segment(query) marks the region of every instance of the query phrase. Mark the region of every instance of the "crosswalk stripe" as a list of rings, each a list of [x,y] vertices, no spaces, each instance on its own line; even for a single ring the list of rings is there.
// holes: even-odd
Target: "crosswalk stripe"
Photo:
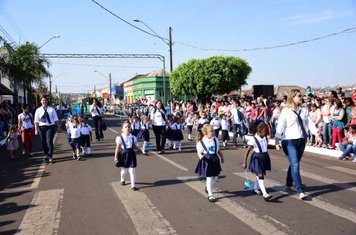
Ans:
[[[222,193],[214,193],[219,200],[215,204],[219,206],[236,218],[246,224],[254,230],[262,234],[289,234],[294,232],[288,228],[288,226],[269,216],[268,221],[266,216],[261,217],[257,215],[257,213],[251,211],[242,206],[242,203],[238,203],[228,198],[226,194]],[[204,183],[200,182],[198,177],[192,176],[186,177],[176,177],[180,180],[196,191],[205,196],[206,196],[204,189]],[[274,224],[281,226],[284,231],[279,230]]]
[[[170,224],[163,216],[157,208],[152,203],[146,195],[142,192],[137,192],[132,191],[130,187],[125,187],[121,186],[119,182],[112,182],[111,184],[114,190],[121,201],[133,223],[136,229],[137,233],[141,235],[172,234],[177,234],[173,227]]]
[[[154,154],[155,155],[165,161],[179,169],[185,171],[189,171],[188,169],[173,161],[164,156],[152,151],[150,153]]]
[[[51,189],[53,190],[40,191],[36,193],[19,226],[17,234],[58,234],[59,224],[60,220],[64,189]]]
[[[356,223],[356,213],[353,212],[339,207],[335,205],[329,203],[323,200],[319,196],[318,198],[314,197],[311,201],[306,200],[302,202],[304,202],[335,215],[341,217],[350,221],[354,223]],[[277,181],[268,178],[265,181],[266,186],[283,194],[289,194],[284,191],[284,185],[281,183]],[[242,178],[246,178],[245,177],[244,173],[235,173],[233,174]],[[297,194],[298,193],[295,193],[291,195],[290,196],[295,199],[300,200]],[[252,178],[253,180],[253,176],[250,172],[249,175],[251,175],[250,179]]]
[[[328,178],[317,175],[313,173],[308,172],[301,170],[300,171],[301,175],[304,177],[312,179],[318,181],[328,184],[334,185],[337,187],[354,192],[356,192],[356,188],[354,185],[343,182]],[[287,171],[289,169],[283,169],[283,171]]]
[[[356,170],[351,169],[343,167],[337,166],[330,166],[325,168],[333,170],[348,174],[356,176]]]
[[[111,128],[108,129],[117,134],[119,134],[119,132]]]

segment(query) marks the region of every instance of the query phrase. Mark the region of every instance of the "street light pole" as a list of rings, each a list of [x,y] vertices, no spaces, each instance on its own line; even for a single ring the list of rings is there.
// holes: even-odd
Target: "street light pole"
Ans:
[[[173,69],[173,62],[172,53],[173,55],[172,48],[173,44],[172,39],[172,27],[169,27],[169,38],[168,40],[162,37],[157,33],[143,21],[138,19],[134,19],[133,21],[141,23],[144,25],[159,38],[167,45],[169,46],[169,50],[170,66],[170,74],[172,73]],[[165,76],[164,77],[163,84],[164,94],[163,98],[165,98]],[[170,95],[170,100],[172,104],[172,93],[170,92],[169,91]],[[164,73],[165,74],[165,70]]]
[[[40,49],[45,45],[52,40],[56,38],[59,38],[60,36],[61,35],[56,35],[54,36],[53,36],[46,41],[46,42],[42,44],[39,48]]]

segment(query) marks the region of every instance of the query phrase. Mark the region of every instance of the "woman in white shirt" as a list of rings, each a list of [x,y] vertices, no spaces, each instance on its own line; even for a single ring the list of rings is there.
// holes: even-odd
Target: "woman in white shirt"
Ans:
[[[159,154],[164,153],[164,149],[166,141],[166,122],[167,124],[166,112],[162,104],[162,100],[158,100],[155,105],[155,108],[151,111],[150,115],[150,119],[152,124],[152,128],[154,132],[156,139],[156,145],[157,151]]]
[[[101,106],[101,105],[97,99],[95,99],[94,98],[93,103],[90,108],[91,115],[92,115],[95,127],[95,130],[96,140],[99,141],[104,138],[102,124],[102,116],[103,112]]]
[[[60,131],[60,123],[55,109],[49,106],[48,105],[48,99],[42,96],[41,101],[42,106],[36,109],[34,120],[35,126],[35,135],[40,135],[42,146],[45,156],[44,161],[51,163],[53,162],[53,141],[56,130],[55,124],[57,124],[57,130]]]
[[[303,200],[306,198],[302,184],[300,173],[300,162],[303,155],[306,143],[308,137],[307,133],[308,129],[308,110],[301,106],[302,102],[302,95],[298,89],[292,89],[290,95],[287,99],[286,106],[282,111],[279,118],[275,136],[276,142],[276,148],[280,149],[279,139],[282,139],[282,147],[285,154],[288,158],[290,165],[288,169],[286,181],[286,188],[289,189],[293,186],[293,181],[297,192],[299,193],[299,198]]]

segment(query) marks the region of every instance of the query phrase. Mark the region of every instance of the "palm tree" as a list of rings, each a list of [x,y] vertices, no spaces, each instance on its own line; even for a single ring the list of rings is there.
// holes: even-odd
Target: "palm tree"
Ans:
[[[25,100],[24,103],[26,103],[26,90],[28,95],[27,100],[29,102],[29,96],[32,84],[43,85],[43,77],[51,76],[50,72],[46,69],[49,67],[49,63],[46,59],[42,58],[39,53],[39,49],[37,45],[33,43],[25,43],[16,48],[14,52],[10,54],[10,67],[9,72],[10,76],[16,84],[21,84],[24,89],[24,96]]]

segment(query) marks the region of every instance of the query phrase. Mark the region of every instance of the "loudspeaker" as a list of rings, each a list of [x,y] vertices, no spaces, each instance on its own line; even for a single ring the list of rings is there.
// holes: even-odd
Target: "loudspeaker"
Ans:
[[[253,93],[254,99],[256,99],[262,95],[266,98],[274,95],[274,86],[272,85],[253,85]]]

